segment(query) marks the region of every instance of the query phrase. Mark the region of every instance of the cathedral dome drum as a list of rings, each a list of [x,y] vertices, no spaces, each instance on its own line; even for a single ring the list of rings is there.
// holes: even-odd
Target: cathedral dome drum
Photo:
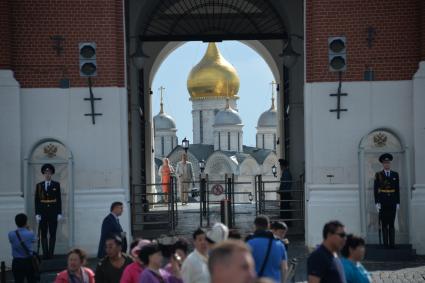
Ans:
[[[192,100],[222,98],[226,97],[233,98],[237,97],[237,95],[239,88],[239,78],[236,70],[220,53],[215,43],[211,42],[208,46],[206,53],[198,64],[194,66],[189,75],[187,81],[187,87]]]
[[[275,109],[271,109],[267,111],[262,113],[259,118],[258,121],[257,127],[276,127],[277,125],[277,113]]]
[[[238,112],[231,108],[232,107],[227,107],[224,109],[219,111],[216,115],[214,121],[214,126],[234,125],[242,125],[242,120]]]
[[[174,129],[176,128],[176,124],[173,118],[169,115],[165,113],[159,113],[158,115],[154,116],[153,120],[154,122],[154,126],[155,130],[163,130]]]
[[[258,120],[257,127],[277,127],[277,112],[275,106],[274,99],[274,95],[272,98],[272,104],[270,109],[266,111],[261,114]]]

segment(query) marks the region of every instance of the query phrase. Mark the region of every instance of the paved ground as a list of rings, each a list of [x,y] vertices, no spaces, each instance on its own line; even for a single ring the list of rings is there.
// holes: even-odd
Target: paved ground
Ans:
[[[401,262],[385,262],[367,261],[363,262],[367,270],[371,271],[374,282],[379,283],[402,283],[406,282],[413,283],[425,282],[425,257],[417,256],[414,260]],[[295,280],[291,282],[307,282],[306,263],[306,259],[308,255],[308,251],[305,247],[303,242],[298,241],[292,244],[288,252],[289,258],[298,258],[299,260],[296,270]]]

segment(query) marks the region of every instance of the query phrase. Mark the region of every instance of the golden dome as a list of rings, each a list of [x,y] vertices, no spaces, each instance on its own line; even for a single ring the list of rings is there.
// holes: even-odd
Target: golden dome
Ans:
[[[233,98],[237,98],[237,94],[239,89],[239,78],[236,69],[225,59],[221,55],[215,43],[211,42],[208,46],[206,53],[198,64],[192,68],[187,80],[187,87],[192,100],[201,99],[210,99],[228,97]]]

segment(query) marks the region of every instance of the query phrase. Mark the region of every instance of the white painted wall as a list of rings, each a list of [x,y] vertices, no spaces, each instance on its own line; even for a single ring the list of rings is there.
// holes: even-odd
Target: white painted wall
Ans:
[[[341,108],[347,108],[348,112],[341,112],[341,119],[337,119],[336,114],[328,111],[336,107],[337,99],[328,95],[337,91],[338,82],[324,83],[306,83],[304,96],[305,104],[306,201],[307,215],[306,224],[306,241],[309,246],[313,246],[321,242],[321,234],[324,222],[337,218],[346,224],[348,232],[361,233],[359,193],[360,186],[358,153],[360,140],[375,129],[381,128],[390,130],[400,138],[403,145],[410,148],[414,145],[413,132],[413,86],[412,81],[378,81],[374,82],[343,82],[342,91],[348,93],[347,97],[341,97]],[[332,185],[326,175],[333,174]],[[418,240],[412,242],[414,248],[418,245]],[[410,235],[416,234],[415,226]],[[413,174],[412,169],[410,175],[405,178],[409,179]],[[421,159],[419,163],[424,164],[425,160]]]
[[[21,140],[21,131],[20,127],[21,123],[20,110],[20,88],[19,84],[15,79],[11,70],[0,70],[0,128],[1,132],[0,141],[0,193],[13,192],[20,192],[22,188],[21,175],[21,150],[20,146]]]
[[[83,116],[90,111],[90,103],[83,99],[90,96],[88,88],[59,89],[55,88],[19,89],[13,88],[13,94],[9,91],[7,83],[0,81],[0,107],[8,110],[1,112],[0,127],[1,133],[8,133],[13,139],[14,145],[2,136],[0,140],[0,150],[2,151],[0,176],[2,181],[7,177],[9,186],[0,185],[0,240],[4,243],[8,243],[5,234],[14,227],[14,214],[26,211],[24,198],[19,197],[22,191],[33,190],[36,184],[28,184],[27,189],[21,186],[25,177],[21,172],[24,158],[28,158],[38,141],[48,138],[59,140],[71,150],[73,157],[73,179],[75,227],[75,246],[83,246],[91,256],[96,254],[100,234],[101,220],[108,214],[111,202],[117,200],[127,202],[130,196],[129,176],[127,98],[126,89],[117,87],[93,88],[94,96],[103,99],[95,102],[95,111],[104,115],[96,117],[96,125],[92,124],[90,117]],[[125,209],[122,219],[125,231],[130,231],[130,218],[129,209]],[[4,244],[0,251],[10,261],[11,254],[9,244]],[[9,152],[3,156],[3,151]]]
[[[414,146],[413,150],[414,160],[414,178],[412,184],[415,189],[412,193],[411,214],[412,216],[411,223],[423,223],[423,217],[425,214],[425,136],[425,61],[421,61],[418,70],[414,76],[413,81],[413,113],[414,119],[413,123],[414,139]],[[411,240],[419,254],[425,254],[425,225],[414,225],[411,234]]]

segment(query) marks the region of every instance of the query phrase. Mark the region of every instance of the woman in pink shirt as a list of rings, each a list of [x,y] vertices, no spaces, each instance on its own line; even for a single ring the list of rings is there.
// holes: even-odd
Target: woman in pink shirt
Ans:
[[[131,251],[131,255],[133,259],[134,262],[126,267],[123,273],[121,278],[120,283],[138,283],[139,281],[140,276],[144,268],[143,264],[139,258],[139,253],[142,247],[151,243],[149,240],[140,239],[137,244]]]
[[[94,278],[94,274],[92,270],[83,266],[86,262],[86,253],[80,249],[76,248],[68,252],[67,259],[67,269],[59,273],[56,278],[54,282],[57,283],[68,283],[72,282],[79,283],[93,283],[95,282]]]

